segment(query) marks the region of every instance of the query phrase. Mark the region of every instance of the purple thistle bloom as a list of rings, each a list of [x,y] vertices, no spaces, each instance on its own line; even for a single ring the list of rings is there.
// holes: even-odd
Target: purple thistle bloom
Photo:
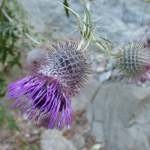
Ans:
[[[119,70],[126,78],[129,82],[133,82],[137,83],[139,81],[145,81],[149,79],[150,75],[150,50],[149,45],[145,39],[138,41],[129,42],[129,44],[124,45],[120,51],[119,50],[117,57],[116,55],[117,61],[116,66],[117,66]]]
[[[65,42],[61,42],[56,46],[52,44],[52,49],[47,48],[43,50],[36,50],[29,53],[27,60],[29,66],[31,70],[31,74],[22,79],[11,84],[8,88],[8,96],[11,98],[8,100],[12,100],[16,99],[16,101],[13,105],[13,107],[20,105],[17,107],[22,107],[22,114],[27,111],[28,120],[31,120],[34,116],[36,123],[40,123],[43,116],[46,116],[43,122],[43,126],[46,124],[47,129],[52,128],[56,125],[56,129],[60,129],[63,125],[64,118],[66,121],[66,127],[71,126],[72,118],[73,111],[71,107],[71,97],[76,97],[82,93],[83,86],[87,79],[88,78],[86,74],[91,72],[89,71],[90,64],[88,61],[89,56],[87,52],[82,52],[81,49],[77,50],[78,46],[74,43],[66,40]],[[47,118],[48,122],[46,123]]]

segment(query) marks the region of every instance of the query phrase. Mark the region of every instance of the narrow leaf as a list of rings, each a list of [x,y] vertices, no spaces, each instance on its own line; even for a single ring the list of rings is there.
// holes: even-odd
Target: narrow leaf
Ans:
[[[65,4],[58,2],[61,4],[71,12],[76,16],[78,20],[79,20],[85,24],[83,20],[78,14],[68,7],[64,5]]]
[[[66,14],[69,19],[69,12],[67,8],[65,7],[64,6]],[[68,7],[69,7],[68,2],[67,4],[67,0],[64,0],[64,3],[63,4]]]

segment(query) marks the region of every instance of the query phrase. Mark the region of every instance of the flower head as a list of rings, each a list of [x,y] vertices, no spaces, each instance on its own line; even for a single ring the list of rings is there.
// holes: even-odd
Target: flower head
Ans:
[[[123,46],[121,50],[118,53],[116,57],[117,58],[117,62],[116,65],[122,74],[123,75],[127,78],[129,82],[136,82],[140,80],[140,81],[144,81],[149,79],[150,71],[150,48],[148,47],[147,40],[146,42],[144,38],[143,40],[139,41],[128,42],[130,43],[128,44]]]
[[[83,49],[77,50],[77,45],[73,42],[67,40],[65,41],[60,41],[57,46],[52,43],[52,48],[47,48],[43,50],[36,50],[29,53],[27,60],[29,66],[31,70],[31,74],[30,75],[11,84],[8,88],[8,96],[10,97],[9,101],[10,100],[16,99],[16,101],[13,105],[15,108],[19,103],[19,107],[22,107],[22,114],[27,111],[28,119],[29,121],[35,116],[36,123],[39,123],[42,117],[45,116],[43,123],[44,126],[46,124],[47,129],[52,128],[56,125],[56,129],[62,127],[64,118],[66,121],[66,125],[67,127],[71,125],[73,111],[71,107],[71,97],[76,97],[82,92],[83,86],[87,79],[87,75],[86,74],[90,72],[89,68],[90,64],[88,61],[88,56],[89,56],[87,52],[82,52]],[[46,123],[46,119],[48,119],[47,125]]]

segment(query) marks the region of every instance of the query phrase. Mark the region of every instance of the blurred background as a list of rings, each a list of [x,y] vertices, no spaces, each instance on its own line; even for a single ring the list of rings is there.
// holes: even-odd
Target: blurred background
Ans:
[[[120,75],[115,67],[114,60],[110,60],[107,55],[100,53],[93,53],[90,59],[92,66],[93,73],[86,85],[84,90],[84,94],[77,99],[72,99],[72,105],[74,112],[72,126],[67,130],[64,126],[60,131],[48,130],[41,125],[37,125],[33,121],[27,121],[26,115],[20,115],[20,109],[11,107],[14,101],[8,101],[6,94],[8,85],[29,74],[26,64],[26,58],[29,51],[40,48],[36,41],[49,46],[49,40],[56,42],[59,38],[66,37],[73,39],[78,39],[80,35],[78,32],[71,33],[76,30],[77,24],[77,19],[70,13],[68,18],[64,7],[58,1],[50,0],[0,0],[0,83],[0,150],[90,150],[150,150],[150,85],[148,81],[139,83],[136,86],[123,83],[120,79]],[[150,2],[139,0],[96,0],[91,5],[90,12],[94,19],[99,19],[97,25],[105,27],[96,30],[95,34],[106,38],[115,43],[120,47],[130,41],[144,37],[150,38]],[[65,2],[76,12],[84,17],[84,9],[79,0],[60,0],[61,3]],[[90,51],[95,50],[95,46],[90,46]]]

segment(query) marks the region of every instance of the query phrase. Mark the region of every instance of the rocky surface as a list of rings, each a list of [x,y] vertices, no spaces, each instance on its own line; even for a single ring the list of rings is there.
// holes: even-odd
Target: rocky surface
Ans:
[[[93,133],[96,137],[97,142],[103,143],[105,148],[108,150],[124,150],[131,149],[142,150],[140,149],[149,150],[150,148],[149,144],[150,140],[149,128],[150,129],[149,121],[150,97],[149,95],[150,91],[149,87],[146,88],[136,87],[129,85],[118,84],[114,83],[115,84],[109,84],[101,86],[101,87],[95,96],[94,100],[92,100],[92,104],[90,101],[86,114],[88,119],[91,124],[91,129]]]
[[[78,150],[79,149],[80,149],[84,147],[85,145],[85,138],[80,134],[76,133],[74,136],[73,141],[75,144]]]
[[[86,111],[86,110],[88,103],[88,99],[84,96],[86,95],[81,94],[83,95],[81,95],[77,98],[72,98],[72,104],[71,105],[74,111],[78,111],[76,110],[83,112],[81,111]]]
[[[41,150],[77,150],[71,142],[64,137],[62,136],[61,132],[52,130],[48,130],[44,131],[41,135],[41,139],[40,143],[41,147]]]
[[[105,0],[101,1],[97,1],[91,5],[91,13],[93,13],[93,19],[101,19],[96,23],[100,26],[107,26],[104,28],[97,29],[96,34],[103,37],[106,35],[109,40],[113,41],[118,44],[122,44],[128,40],[130,40],[138,38],[142,35],[145,35],[146,30],[148,26],[148,23],[150,19],[149,15],[150,13],[150,3],[146,3],[139,0]],[[68,34],[75,30],[77,30],[73,27],[77,25],[77,20],[70,12],[70,15],[69,20],[67,17],[65,13],[65,11],[62,5],[57,1],[47,0],[30,0],[30,2],[29,2],[25,0],[21,0],[21,2],[25,7],[26,10],[30,13],[30,17],[29,20],[31,21],[34,26],[36,31],[43,31],[46,29],[48,31],[56,27],[58,28],[57,32],[53,35],[56,37]],[[71,8],[78,13],[83,16],[84,11],[82,6],[79,0],[69,0],[68,3]],[[77,33],[72,35],[74,37],[78,37]],[[65,0],[60,0],[58,1],[63,2]]]

